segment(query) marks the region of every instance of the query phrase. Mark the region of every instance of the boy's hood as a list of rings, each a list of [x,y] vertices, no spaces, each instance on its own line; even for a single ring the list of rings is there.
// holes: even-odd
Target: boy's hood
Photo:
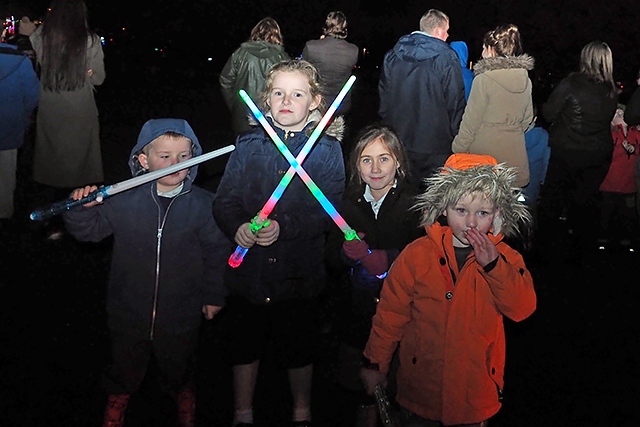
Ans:
[[[161,119],[152,119],[147,121],[143,126],[138,137],[137,142],[131,151],[128,163],[133,176],[137,176],[147,172],[139,163],[137,157],[145,146],[158,137],[170,131],[184,136],[192,141],[194,147],[193,152],[193,158],[202,154],[202,148],[197,137],[188,122],[182,119],[166,118]],[[197,175],[197,165],[190,167],[189,180],[194,181]]]

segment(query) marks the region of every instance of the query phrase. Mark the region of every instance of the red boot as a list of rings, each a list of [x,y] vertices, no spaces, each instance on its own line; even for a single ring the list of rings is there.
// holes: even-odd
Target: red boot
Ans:
[[[178,408],[177,417],[177,423],[178,427],[195,427],[195,413],[196,405],[195,392],[193,388],[188,388],[179,392],[176,399]]]
[[[107,402],[105,407],[102,427],[122,427],[124,423],[124,419],[127,406],[128,406],[131,395],[129,394],[120,394],[118,395],[109,395],[107,398]]]

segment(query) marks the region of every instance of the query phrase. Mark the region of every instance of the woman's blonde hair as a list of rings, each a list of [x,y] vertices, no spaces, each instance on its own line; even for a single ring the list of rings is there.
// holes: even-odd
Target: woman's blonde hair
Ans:
[[[580,57],[579,72],[585,75],[588,79],[597,83],[603,83],[610,87],[609,96],[612,97],[617,93],[617,87],[613,75],[613,65],[612,52],[610,48],[605,42],[597,41],[593,41],[583,47]]]

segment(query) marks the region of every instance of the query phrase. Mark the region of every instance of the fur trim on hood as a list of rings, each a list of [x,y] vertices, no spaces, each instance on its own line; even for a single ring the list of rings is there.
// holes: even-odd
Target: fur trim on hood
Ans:
[[[333,118],[323,132],[327,135],[334,137],[341,143],[342,143],[345,130],[345,122],[343,116],[338,116]],[[317,125],[307,127],[306,132],[308,138],[311,135],[322,118],[321,113],[317,110],[313,110],[310,115],[305,126],[307,126],[311,123],[315,123]],[[250,126],[262,126],[252,114],[248,118]],[[267,112],[265,115],[273,120],[271,113]]]
[[[518,200],[521,190],[513,185],[517,175],[516,168],[508,167],[503,163],[495,165],[478,163],[474,164],[470,163],[471,166],[463,169],[455,169],[451,166],[445,166],[425,180],[427,188],[417,199],[413,209],[422,214],[421,226],[428,228],[437,221],[448,207],[454,206],[461,198],[469,194],[475,197],[485,197],[492,202],[499,214],[494,221],[492,232],[496,236],[501,233],[505,236],[517,236],[521,234],[520,227],[529,226],[533,220],[527,207]],[[454,164],[448,161],[449,165]]]
[[[473,67],[474,75],[477,75],[489,71],[504,69],[524,69],[528,71],[534,69],[534,58],[527,54],[513,57],[492,57],[479,60]]]

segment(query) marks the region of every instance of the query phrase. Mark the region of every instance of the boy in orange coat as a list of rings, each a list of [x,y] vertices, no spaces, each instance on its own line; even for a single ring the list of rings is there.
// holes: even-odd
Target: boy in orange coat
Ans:
[[[505,360],[505,339],[503,315],[516,322],[526,319],[537,307],[532,277],[519,253],[504,242],[504,237],[517,235],[519,226],[532,221],[527,208],[517,200],[519,193],[513,186],[516,170],[497,163],[493,157],[468,154],[453,154],[440,172],[427,179],[427,190],[418,198],[415,208],[422,212],[422,224],[428,233],[407,246],[393,263],[385,280],[367,344],[361,377],[368,392],[372,394],[376,385],[385,383],[393,353],[399,345],[399,362],[396,399],[402,410],[403,425],[422,426],[486,425],[487,420],[498,412],[501,406]]]

